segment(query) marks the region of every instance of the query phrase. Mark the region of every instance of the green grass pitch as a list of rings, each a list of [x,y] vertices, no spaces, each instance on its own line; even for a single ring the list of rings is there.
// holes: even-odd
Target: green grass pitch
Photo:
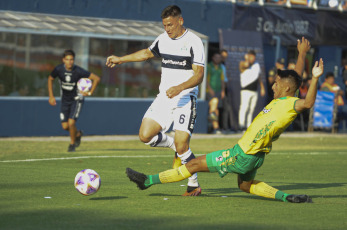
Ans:
[[[150,148],[137,140],[119,141],[107,141],[97,140],[83,141],[76,153],[67,153],[68,138],[64,141],[29,141],[4,139],[0,139],[0,229],[138,229],[288,229],[347,229],[347,136],[330,135],[320,135],[291,137],[284,135],[273,144],[273,150],[266,158],[264,164],[259,170],[256,178],[288,193],[310,195],[315,203],[309,204],[292,204],[259,197],[241,192],[237,187],[236,175],[230,174],[222,179],[215,173],[199,173],[199,180],[203,194],[198,197],[181,197],[186,188],[186,181],[176,183],[154,186],[144,191],[138,190],[135,184],[131,183],[125,175],[125,168],[129,167],[147,174],[154,174],[170,168],[174,153],[168,149]],[[100,174],[102,182],[100,190],[92,196],[83,196],[76,191],[73,185],[74,178],[77,172],[86,168],[94,169]],[[232,136],[217,138],[206,137],[196,138],[192,135],[191,148],[195,154],[204,154],[217,150],[229,148],[237,143],[237,138]]]

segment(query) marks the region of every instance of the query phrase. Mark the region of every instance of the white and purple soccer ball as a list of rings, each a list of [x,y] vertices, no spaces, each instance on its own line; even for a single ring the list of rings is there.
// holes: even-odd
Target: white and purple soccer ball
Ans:
[[[92,81],[90,79],[86,78],[81,78],[77,83],[77,87],[79,91],[84,92],[89,92],[91,90],[92,86]]]
[[[87,195],[85,196],[91,195],[95,193],[99,190],[101,184],[101,180],[99,174],[93,170],[91,169],[84,169],[77,173],[77,176],[76,174],[74,185],[78,192],[79,192],[83,195]]]

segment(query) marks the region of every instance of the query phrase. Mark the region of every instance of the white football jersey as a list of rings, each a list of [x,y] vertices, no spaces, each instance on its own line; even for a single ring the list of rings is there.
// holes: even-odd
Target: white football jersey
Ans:
[[[159,92],[166,95],[166,91],[172,86],[176,86],[186,81],[194,75],[194,71],[192,69],[192,65],[204,66],[205,62],[204,47],[200,38],[186,29],[183,35],[175,39],[171,39],[165,32],[158,36],[149,48],[150,51],[157,57],[162,58],[162,65],[161,82],[159,88]],[[198,95],[198,85],[197,87],[190,88],[183,91],[176,97],[177,99],[186,95]]]

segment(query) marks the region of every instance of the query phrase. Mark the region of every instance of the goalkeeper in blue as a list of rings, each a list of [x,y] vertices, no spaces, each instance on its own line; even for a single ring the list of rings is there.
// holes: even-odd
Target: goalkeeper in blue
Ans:
[[[263,197],[294,203],[311,203],[312,199],[307,195],[300,195],[288,194],[273,187],[261,181],[255,179],[257,171],[262,165],[266,155],[270,153],[272,148],[272,142],[278,139],[287,127],[293,122],[297,115],[305,110],[313,107],[316,98],[318,81],[324,70],[323,64],[323,60],[316,61],[312,71],[312,82],[305,99],[300,99],[294,96],[301,84],[305,57],[310,48],[310,42],[303,37],[302,40],[298,40],[297,47],[299,53],[295,70],[278,70],[275,82],[272,88],[274,93],[274,98],[257,116],[236,145],[229,149],[213,152],[199,157],[175,169],[168,170],[154,175],[147,175],[135,171],[129,168],[126,169],[127,176],[142,190],[147,189],[154,185],[175,182],[183,180],[189,177],[196,172],[218,172],[219,176],[222,177],[229,173],[234,173],[238,174],[238,186],[242,191]]]

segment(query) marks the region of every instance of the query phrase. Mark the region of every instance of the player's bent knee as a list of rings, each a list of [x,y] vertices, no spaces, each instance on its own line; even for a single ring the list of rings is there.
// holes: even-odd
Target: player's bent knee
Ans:
[[[145,134],[140,133],[139,136],[140,141],[146,144],[147,143],[149,143],[152,139],[154,137],[152,137],[148,135],[143,135]]]
[[[71,127],[75,126],[76,122],[74,119],[69,119],[68,122],[68,126]]]
[[[62,129],[67,130],[69,130],[69,124],[67,123],[62,123]]]
[[[176,148],[176,152],[181,155],[182,154],[183,154],[188,151],[189,147],[190,146],[186,145],[175,144]]]
[[[147,144],[152,144],[149,142],[151,142],[154,136],[155,136],[157,135],[153,135],[149,132],[141,132],[140,131],[139,136],[140,141],[146,144],[149,143]]]

